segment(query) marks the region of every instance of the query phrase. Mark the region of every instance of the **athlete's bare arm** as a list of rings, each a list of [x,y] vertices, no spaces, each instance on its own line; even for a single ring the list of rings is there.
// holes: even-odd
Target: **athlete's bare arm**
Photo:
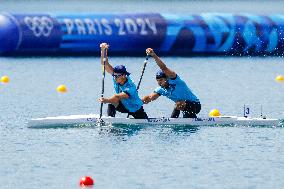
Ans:
[[[100,44],[101,52],[101,63],[103,66],[104,62],[104,57],[105,59],[105,69],[108,73],[113,74],[113,67],[109,64],[108,60],[108,56],[107,54],[109,46],[107,43],[102,43]]]
[[[144,104],[148,104],[148,103],[157,99],[160,95],[157,93],[154,92],[149,95],[143,97],[142,100]]]
[[[129,97],[129,95],[123,92],[122,92],[118,94],[116,94],[114,95],[109,98],[105,98],[103,97],[99,98],[99,102],[104,103],[110,103],[115,104],[120,103],[118,102],[122,99],[128,99]]]
[[[176,73],[168,68],[165,63],[161,60],[159,56],[157,56],[152,48],[147,48],[146,50],[146,54],[147,54],[153,57],[157,64],[160,68],[165,74],[167,77],[172,78],[176,78]]]

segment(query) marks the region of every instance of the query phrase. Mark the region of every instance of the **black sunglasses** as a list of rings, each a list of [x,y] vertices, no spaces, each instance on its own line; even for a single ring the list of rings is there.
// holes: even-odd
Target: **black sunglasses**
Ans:
[[[111,75],[115,78],[118,78],[122,76],[124,74],[113,74]]]

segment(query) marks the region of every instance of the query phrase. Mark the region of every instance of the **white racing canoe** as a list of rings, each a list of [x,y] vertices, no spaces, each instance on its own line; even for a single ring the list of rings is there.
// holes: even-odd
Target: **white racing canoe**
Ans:
[[[128,118],[124,118],[102,117],[100,120],[98,114],[90,114],[88,115],[78,115],[62,116],[41,118],[31,119],[28,123],[28,127],[33,128],[44,128],[60,126],[65,127],[77,125],[96,125],[99,123],[104,123],[104,125],[138,125],[145,125],[143,124],[150,125],[180,125],[203,126],[228,126],[226,125],[232,126],[236,125],[237,126],[281,126],[281,121],[277,119],[263,118],[262,117],[256,118],[244,117],[230,116],[226,116],[195,118],[167,118],[163,117],[159,118],[139,119]]]

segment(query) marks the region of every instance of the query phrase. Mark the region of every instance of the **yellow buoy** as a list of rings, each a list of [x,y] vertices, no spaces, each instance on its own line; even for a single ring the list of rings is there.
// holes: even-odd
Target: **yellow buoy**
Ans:
[[[214,109],[210,111],[209,116],[211,117],[220,116],[221,115],[218,109]]]
[[[9,83],[10,80],[8,76],[2,76],[1,78],[1,82],[4,83]]]
[[[278,82],[284,82],[284,76],[280,75],[279,75],[274,79]]]
[[[57,88],[57,92],[59,92],[63,93],[67,92],[67,89],[65,85],[59,85]]]

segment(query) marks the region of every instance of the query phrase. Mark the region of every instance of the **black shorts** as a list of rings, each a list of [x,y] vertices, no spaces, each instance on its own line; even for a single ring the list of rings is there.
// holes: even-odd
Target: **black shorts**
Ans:
[[[199,113],[201,109],[201,105],[200,102],[196,102],[188,101],[186,99],[185,103],[186,101],[186,105],[184,109],[183,111],[182,109],[183,117],[184,118],[196,118],[198,113]],[[178,118],[180,113],[180,110],[174,109],[172,113],[171,118]]]
[[[197,114],[199,113],[201,109],[201,105],[200,102],[195,102],[187,101],[186,99],[185,103],[186,101],[186,105],[184,111],[191,111]]]
[[[135,112],[129,112],[121,102],[120,100],[119,102],[119,104],[116,108],[115,106],[115,110],[116,110],[122,113],[128,113],[128,114],[133,116],[136,119],[148,119],[148,117],[146,113],[143,108],[143,106],[141,106],[141,108]]]

